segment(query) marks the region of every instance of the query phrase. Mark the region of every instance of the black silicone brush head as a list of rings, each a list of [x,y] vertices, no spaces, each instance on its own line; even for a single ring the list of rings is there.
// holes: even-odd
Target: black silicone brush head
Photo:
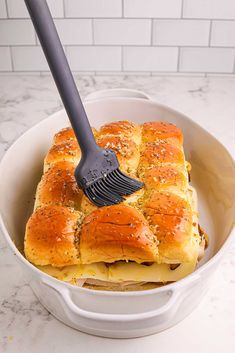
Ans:
[[[83,158],[82,159],[75,171],[75,177],[78,184],[92,203],[99,207],[117,204],[125,200],[123,196],[127,196],[135,192],[143,187],[143,183],[126,175],[120,171],[118,161],[113,150],[97,148],[97,150]]]
[[[109,205],[118,204],[126,199],[122,196],[127,196],[135,192],[143,187],[143,183],[132,178],[128,176],[121,172],[119,168],[117,168],[106,176],[96,181],[91,185],[88,188],[84,189],[84,192],[89,199],[97,206],[100,207]]]

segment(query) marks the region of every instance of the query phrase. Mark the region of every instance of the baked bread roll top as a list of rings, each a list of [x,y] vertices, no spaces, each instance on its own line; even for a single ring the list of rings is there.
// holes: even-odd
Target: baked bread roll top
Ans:
[[[74,164],[70,162],[66,161],[60,161],[52,165],[42,177],[42,178],[38,185],[36,195],[35,208],[42,207],[48,205],[62,205],[67,207],[71,207],[75,209],[79,209],[81,204],[83,193],[81,189],[79,189],[75,179],[74,172]]]
[[[142,127],[142,140],[144,143],[147,142],[154,142],[158,140],[164,140],[170,143],[177,145],[182,145],[183,143],[183,136],[182,132],[178,127],[173,124],[159,121],[155,121],[153,122],[148,122],[143,124]]]
[[[74,164],[78,164],[78,163],[81,157],[81,152],[79,147],[77,141],[73,140],[63,141],[62,143],[53,145],[46,156],[44,162],[44,172],[45,172],[54,164],[63,161],[68,161]]]
[[[103,125],[98,132],[94,130],[97,142],[101,147],[113,149],[116,153],[122,170],[133,177],[142,180],[145,184],[144,188],[126,198],[122,204],[99,208],[92,204],[78,187],[74,177],[74,171],[80,159],[81,154],[72,129],[68,128],[62,130],[55,135],[52,146],[45,159],[44,166],[44,173],[37,189],[35,206],[35,210],[27,223],[25,239],[25,254],[28,260],[37,265],[50,265],[58,267],[79,264],[91,264],[99,262],[132,261],[139,263],[152,262],[171,264],[177,264],[191,261],[198,249],[199,236],[197,229],[197,215],[192,194],[189,189],[187,167],[182,146],[183,138],[181,130],[172,124],[160,122],[152,122],[139,125],[126,121],[117,121]]]
[[[97,144],[102,148],[109,148],[115,151],[118,160],[122,171],[129,173],[136,171],[137,168],[139,163],[139,151],[137,147],[136,143],[131,140],[124,137],[118,136],[102,136],[97,139]]]
[[[60,267],[79,263],[79,253],[77,243],[78,245],[79,224],[81,221],[81,213],[70,208],[61,206],[46,206],[36,210],[32,215],[27,223],[25,238],[25,246],[24,248],[25,254],[28,260],[36,265],[49,265]]]
[[[126,138],[130,139],[136,143],[138,146],[141,142],[141,128],[140,126],[129,121],[124,120],[122,121],[116,121],[106,124],[101,127],[99,131],[98,136],[121,136],[122,138]]]
[[[81,231],[80,242],[81,262],[84,264],[99,262],[103,261],[109,263],[120,260],[133,261],[139,263],[147,261],[149,262],[156,261],[158,252],[157,247],[157,239],[150,229],[148,223],[141,213],[133,208],[122,204],[118,205],[108,206],[100,208],[93,212],[84,219]]]
[[[173,193],[160,191],[162,192],[155,191],[150,197],[143,206],[143,213],[146,218],[147,219],[152,230],[159,242],[158,248],[159,252],[159,262],[168,263],[179,263],[191,261],[196,254],[192,250],[193,245],[192,240],[193,236],[192,219],[193,214],[190,203],[188,201]]]

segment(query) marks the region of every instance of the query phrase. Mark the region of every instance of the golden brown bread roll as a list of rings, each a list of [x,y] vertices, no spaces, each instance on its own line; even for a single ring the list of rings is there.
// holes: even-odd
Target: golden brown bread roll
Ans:
[[[98,136],[108,136],[112,135],[115,136],[119,136],[127,138],[133,141],[138,145],[141,143],[141,128],[139,125],[135,124],[132,122],[124,120],[125,121],[117,121],[103,125],[100,129]]]
[[[122,170],[126,172],[131,172],[136,171],[137,168],[139,163],[139,152],[136,143],[131,140],[124,137],[118,136],[102,136],[97,139],[97,143],[100,147],[113,149],[115,152],[119,162]]]
[[[76,141],[76,138],[73,129],[71,127],[67,127],[62,129],[54,135],[53,144],[56,145],[72,140]]]
[[[49,264],[53,266],[60,267],[79,263],[79,253],[77,245],[78,239],[79,222],[81,219],[81,213],[70,208],[61,206],[47,206],[38,209],[34,212],[27,223],[25,238],[25,246],[24,248],[25,254],[28,260],[37,265],[47,265]]]
[[[195,266],[200,238],[197,229],[198,224],[197,213],[192,191],[189,187],[187,172],[188,165],[185,160],[182,146],[183,138],[181,130],[172,124],[159,122],[152,122],[139,125],[126,121],[119,121],[103,125],[95,134],[97,142],[101,147],[112,148],[117,154],[121,169],[130,175],[144,181],[145,187],[134,194],[128,196],[122,204],[99,208],[91,203],[77,186],[73,174],[80,158],[80,150],[71,128],[63,129],[54,136],[54,142],[45,159],[44,166],[44,173],[37,189],[35,210],[27,223],[25,241],[25,254],[28,260],[37,265],[51,265],[59,268],[68,265],[80,264],[79,273],[91,264],[99,267],[102,263],[106,271],[101,270],[99,279],[108,281],[107,275],[108,271],[104,263],[116,262],[117,266],[112,265],[112,275],[120,266],[118,261],[131,261],[137,263],[154,263],[163,265],[163,275],[157,278],[173,280],[172,274],[168,274],[165,264],[185,264],[186,268],[178,274],[192,271]],[[145,273],[144,269],[142,265],[141,273]]]
[[[57,143],[57,145],[62,143],[65,142],[72,140],[76,141],[76,138],[73,129],[70,127],[68,127],[61,130],[57,133],[56,133],[54,137],[53,142],[56,146]],[[95,137],[97,134],[97,130],[94,128],[92,128],[92,130]]]
[[[157,240],[150,229],[148,223],[141,213],[134,208],[124,205],[114,205],[100,208],[90,214],[84,219],[80,236],[80,244],[81,262],[84,264],[99,262],[103,261],[108,263],[120,260],[130,260],[139,263],[147,261],[155,261],[157,257]]]
[[[155,234],[159,242],[158,251],[159,249],[159,259],[160,263],[164,263],[175,264],[188,262],[193,259],[195,255],[192,251],[190,241],[192,229],[192,223],[190,217],[181,217],[174,215],[167,215],[155,213],[151,211],[151,214],[149,220],[150,226],[152,223],[155,228]],[[145,214],[147,215],[147,210]]]
[[[79,209],[83,195],[82,191],[78,186],[75,179],[74,174],[75,167],[73,163],[66,161],[61,161],[52,165],[50,169],[43,175],[41,180],[38,186],[36,195],[35,208],[42,207],[48,205],[62,205],[68,207],[72,207],[76,209]]]
[[[145,185],[146,189],[161,190],[163,189],[168,190],[173,188],[181,190],[186,191],[188,184],[188,180],[187,173],[185,176],[185,172],[183,168],[170,165],[166,164],[167,165],[161,165],[155,166],[149,169],[144,169],[141,175],[143,181]]]
[[[167,262],[171,263],[174,259],[178,262],[186,262],[191,260],[191,256],[194,255],[187,251],[187,244],[191,237],[192,217],[192,212],[190,203],[186,200],[173,193],[160,191],[155,191],[146,202],[143,209],[143,213],[148,221],[151,228],[159,241],[159,245],[158,247],[161,258],[160,262]]]
[[[141,189],[126,197],[125,198],[125,202],[124,200],[123,204],[130,205],[134,207],[143,196],[145,192],[145,190],[144,189]],[[81,206],[80,208],[81,212],[85,214],[86,215],[97,209],[97,206],[95,205],[83,194],[81,201]],[[133,173],[131,176],[133,177]]]
[[[144,143],[147,142],[154,142],[157,140],[164,140],[173,144],[177,144],[182,145],[183,143],[183,135],[181,130],[173,124],[157,121],[153,122],[148,122],[143,124],[142,127],[142,140]]]
[[[58,144],[56,144],[51,147],[48,153],[45,158],[44,163],[44,172],[46,172],[52,165],[61,161],[69,161],[74,164],[77,165],[81,157],[81,153],[77,141],[73,140],[68,140]]]
[[[153,191],[150,196],[146,201],[146,202],[144,206],[146,210],[146,208],[153,209],[157,213],[165,214],[170,215],[184,216],[186,211],[191,210],[191,206],[187,199],[185,199],[181,197],[174,193],[166,191]]]
[[[160,141],[160,142],[153,143],[148,143],[143,146],[143,149],[141,153],[140,160],[139,170],[140,170],[156,166],[156,165],[160,165],[165,163],[178,164],[184,165],[185,161],[184,160],[184,155],[181,149],[180,149],[176,146],[169,143]]]
[[[94,204],[87,198],[85,194],[83,194],[81,201],[81,212],[83,212],[85,216],[86,215],[97,209],[98,207]]]

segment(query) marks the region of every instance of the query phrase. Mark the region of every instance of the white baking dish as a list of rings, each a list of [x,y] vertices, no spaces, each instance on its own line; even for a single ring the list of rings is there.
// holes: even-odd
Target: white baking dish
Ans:
[[[143,93],[135,91],[123,90],[107,90],[91,94],[86,101],[85,106],[92,126],[97,127],[109,121],[126,119],[139,123],[154,120],[160,120],[173,122],[183,130],[185,140],[184,144],[187,158],[192,165],[192,180],[197,189],[199,197],[200,222],[209,234],[210,244],[204,259],[197,270],[186,278],[175,283],[151,290],[139,292],[113,292],[97,291],[76,287],[57,280],[41,272],[27,261],[18,249],[22,251],[25,226],[27,220],[32,211],[36,186],[41,176],[44,157],[51,143],[53,134],[61,128],[70,125],[64,111],[58,112],[29,130],[15,142],[5,155],[0,166],[1,181],[0,186],[0,201],[1,223],[4,235],[9,246],[15,254],[28,279],[30,285],[42,304],[57,318],[68,325],[85,332],[105,337],[126,338],[142,336],[161,331],[179,322],[195,308],[209,287],[212,275],[216,269],[221,259],[225,254],[232,240],[232,232],[235,209],[235,168],[233,160],[227,151],[218,141],[202,128],[182,114],[153,101]]]

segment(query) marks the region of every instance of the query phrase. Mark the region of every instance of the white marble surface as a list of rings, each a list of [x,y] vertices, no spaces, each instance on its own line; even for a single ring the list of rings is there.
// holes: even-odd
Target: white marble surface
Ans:
[[[25,281],[18,265],[0,235],[0,352],[15,353],[46,353],[109,352],[138,353],[142,352],[181,353],[187,352],[194,353],[222,353],[230,353],[235,352],[235,247],[233,246],[217,272],[210,290],[202,302],[192,314],[176,326],[162,333],[144,338],[128,340],[115,340],[95,337],[84,334],[67,327],[50,315],[40,304]],[[229,77],[190,77],[107,76],[91,77],[79,77],[77,82],[83,97],[88,93],[98,89],[121,87],[132,88],[142,90],[152,96],[160,102],[168,105],[190,116],[213,134],[234,154],[235,148],[235,103],[234,99],[235,85],[235,78]],[[0,76],[0,154],[1,156],[14,140],[30,127],[62,107],[53,80],[48,76]]]

